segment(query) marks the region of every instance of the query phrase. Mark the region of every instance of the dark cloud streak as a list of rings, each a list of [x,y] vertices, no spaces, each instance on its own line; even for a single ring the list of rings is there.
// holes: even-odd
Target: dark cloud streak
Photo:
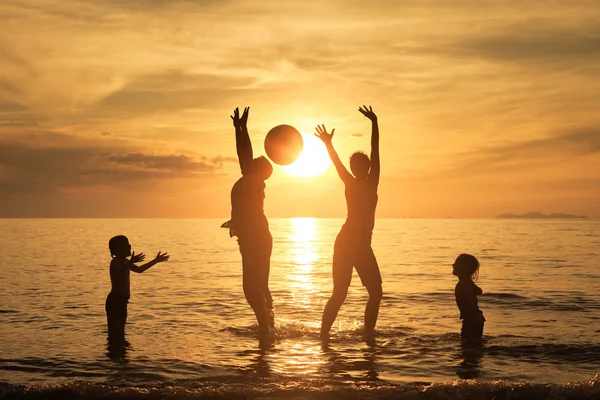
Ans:
[[[538,27],[534,31],[529,25],[505,27],[501,30],[477,35],[458,40],[455,44],[447,46],[443,52],[453,53],[480,57],[496,61],[528,62],[542,60],[551,60],[566,62],[598,61],[600,57],[600,30],[597,26],[581,26],[569,29],[561,27]]]
[[[253,82],[249,79],[228,78],[212,75],[196,75],[184,73],[180,71],[167,71],[165,72],[141,77],[129,83],[119,90],[109,95],[90,107],[86,113],[95,117],[108,114],[121,114],[129,116],[159,112],[165,112],[180,111],[186,109],[211,109],[218,106],[229,105],[230,101],[244,93],[253,91],[247,87]]]
[[[61,187],[83,187],[100,184],[117,187],[124,183],[136,181],[158,181],[165,179],[191,178],[222,172],[226,163],[238,161],[233,157],[216,156],[212,157],[181,154],[151,154],[147,152],[133,151],[125,146],[116,147],[89,140],[84,140],[66,135],[51,133],[43,134],[37,133],[19,140],[8,140],[0,141],[0,193],[46,193],[55,191]]]
[[[600,153],[600,128],[591,127],[576,129],[545,138],[525,141],[486,148],[475,149],[458,156],[458,164],[454,172],[471,174],[477,172],[489,171],[491,169],[517,169],[522,168],[525,163],[546,163],[555,162],[557,158],[573,158]]]

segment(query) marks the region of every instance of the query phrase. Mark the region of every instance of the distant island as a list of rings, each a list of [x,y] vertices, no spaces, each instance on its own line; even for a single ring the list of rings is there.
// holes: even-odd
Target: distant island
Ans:
[[[545,214],[538,212],[529,212],[521,215],[506,213],[497,216],[497,218],[516,219],[582,219],[589,217],[585,215],[577,215],[561,213],[557,213]]]

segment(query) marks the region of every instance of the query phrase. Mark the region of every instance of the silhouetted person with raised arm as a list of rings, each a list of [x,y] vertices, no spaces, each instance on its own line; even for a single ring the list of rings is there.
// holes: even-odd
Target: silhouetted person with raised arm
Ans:
[[[108,339],[110,343],[119,345],[124,343],[125,326],[127,318],[127,306],[130,295],[130,271],[141,273],[158,263],[169,260],[169,255],[159,251],[155,259],[141,266],[135,265],[145,259],[144,253],[136,254],[131,252],[131,246],[126,236],[119,235],[109,239],[109,248],[112,259],[110,265],[111,290],[107,297],[105,307],[107,316],[108,334]]]
[[[271,176],[273,168],[269,161],[263,156],[253,159],[253,151],[247,127],[249,108],[247,107],[240,118],[238,107],[235,109],[232,118],[235,129],[237,153],[240,165],[242,176],[234,185],[231,192],[231,219],[227,225],[230,229],[230,236],[237,236],[240,252],[242,256],[243,276],[243,288],[246,299],[254,311],[258,323],[259,333],[262,337],[268,336],[274,327],[273,302],[269,287],[270,260],[272,249],[272,239],[267,218],[264,213],[265,181]]]
[[[375,212],[378,199],[377,190],[380,176],[379,133],[377,117],[370,107],[363,106],[358,110],[372,122],[371,150],[371,159],[362,152],[355,152],[350,159],[350,167],[352,174],[345,168],[332,144],[332,140],[335,129],[328,134],[324,125],[318,126],[316,136],[324,142],[331,159],[340,177],[344,183],[347,208],[347,218],[338,235],[334,244],[333,267],[333,276],[334,284],[333,293],[324,310],[321,331],[321,338],[326,339],[333,323],[346,297],[351,282],[353,267],[356,269],[362,282],[370,296],[365,310],[364,331],[367,335],[372,334],[376,324],[382,293],[382,279],[376,259],[371,246],[372,233],[374,226]]]

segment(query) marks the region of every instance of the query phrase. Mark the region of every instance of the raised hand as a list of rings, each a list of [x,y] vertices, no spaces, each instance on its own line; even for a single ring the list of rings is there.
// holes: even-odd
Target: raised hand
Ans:
[[[145,259],[145,255],[143,253],[139,253],[137,256],[133,251],[132,254],[130,258],[130,262],[133,263],[137,263],[142,261]]]
[[[161,262],[168,261],[169,257],[166,252],[161,254],[160,250],[154,260],[157,263]]]
[[[242,115],[239,120],[240,122],[240,126],[242,127],[246,127],[249,113],[249,107],[245,107]]]
[[[233,124],[235,128],[238,128],[240,125],[240,119],[239,112],[239,108],[236,107],[234,111],[233,115],[230,116],[233,121]]]
[[[328,133],[324,125],[321,125],[316,127],[316,131],[315,136],[317,137],[326,144],[326,145],[331,143],[333,136],[334,136],[335,128],[330,132],[332,133]]]
[[[359,112],[361,112],[365,117],[369,118],[372,122],[376,122],[377,121],[377,117],[375,113],[373,111],[371,106],[367,107],[366,105],[361,106],[363,107],[359,107]]]

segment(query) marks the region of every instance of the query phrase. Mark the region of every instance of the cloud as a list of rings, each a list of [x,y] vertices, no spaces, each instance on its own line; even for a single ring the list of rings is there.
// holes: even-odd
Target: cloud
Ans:
[[[187,154],[159,153],[131,151],[132,146],[108,139],[96,141],[50,132],[38,132],[18,138],[0,139],[0,191],[5,194],[13,192],[53,192],[63,187],[87,187],[101,185],[118,188],[124,184],[201,177],[217,173],[225,173],[224,164],[237,162],[236,158],[217,155],[212,157]]]
[[[511,144],[485,149],[482,152],[485,156],[487,162],[504,161],[513,158],[523,157],[532,158],[544,158],[550,155],[554,155],[558,154],[565,155],[577,156],[596,153],[600,152],[600,128],[592,127],[594,128],[583,128],[553,136],[534,140],[528,140]]]
[[[584,164],[579,160],[583,157],[600,153],[600,128],[594,127],[584,127],[563,132],[539,139],[526,140],[517,142],[477,148],[458,154],[454,157],[455,161],[451,170],[453,174],[464,176],[476,176],[492,172],[498,172],[508,177],[515,173],[514,179],[518,179],[536,166],[552,164],[565,161]],[[547,174],[542,177],[547,178]]]
[[[13,102],[7,101],[3,101],[0,97],[0,116],[1,114],[14,112],[21,111],[25,110],[25,108],[19,104]]]
[[[190,109],[211,109],[231,104],[232,100],[244,93],[253,92],[247,87],[252,83],[252,79],[221,76],[206,74],[193,74],[175,70],[172,70],[139,77],[94,104],[86,110],[86,114],[96,117],[112,115],[121,115],[129,117],[152,113],[165,113]]]
[[[587,26],[581,25],[573,27],[529,25],[508,26],[494,33],[486,33],[461,39],[455,48],[450,47],[450,51],[454,50],[460,53],[487,58],[492,60],[518,62],[527,61],[546,61],[553,60],[574,65],[586,61],[597,62],[600,57],[600,30],[596,24]]]
[[[168,171],[176,173],[195,173],[215,170],[223,167],[224,162],[237,162],[237,158],[219,156],[210,158],[203,156],[197,162],[190,157],[185,155],[153,155],[138,153],[127,153],[129,154],[108,155],[107,160],[113,163],[123,166],[130,166],[146,170],[164,171]]]

